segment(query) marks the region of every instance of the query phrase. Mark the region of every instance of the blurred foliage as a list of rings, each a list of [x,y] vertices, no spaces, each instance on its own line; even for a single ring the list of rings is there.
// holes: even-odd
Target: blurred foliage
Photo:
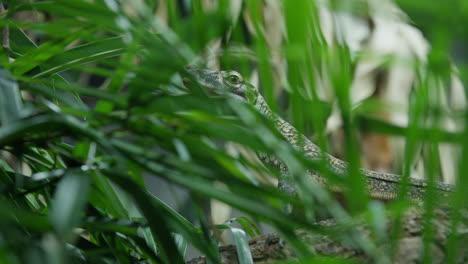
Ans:
[[[203,90],[186,91],[177,75],[188,64],[206,67],[206,63],[240,71],[249,81],[258,69],[259,87],[272,107],[303,131],[313,134],[320,146],[326,148],[324,121],[330,113],[329,107],[315,95],[315,72],[326,72],[337,96],[345,126],[347,156],[353,171],[359,167],[359,147],[354,136],[359,115],[350,106],[349,89],[353,71],[352,57],[345,46],[328,46],[318,28],[318,10],[313,1],[278,1],[279,15],[271,18],[262,1],[162,1],[72,0],[28,1],[13,0],[3,2],[5,10],[0,13],[3,43],[0,53],[0,150],[0,263],[136,263],[143,260],[152,263],[183,263],[187,244],[194,246],[213,263],[217,263],[217,244],[213,229],[230,230],[240,251],[240,263],[252,263],[246,243],[247,236],[255,236],[260,232],[250,219],[257,219],[274,227],[300,256],[312,264],[321,260],[292,234],[295,228],[303,228],[344,241],[351,241],[379,262],[391,258],[391,249],[385,255],[378,249],[383,240],[397,239],[386,234],[377,223],[373,232],[383,235],[378,241],[363,237],[350,226],[338,234],[312,225],[318,216],[332,215],[341,223],[349,223],[363,215],[370,219],[383,219],[382,205],[368,200],[360,174],[343,180],[352,187],[346,194],[349,212],[317,185],[305,190],[312,195],[293,199],[281,194],[275,187],[257,180],[251,170],[273,176],[278,174],[241,156],[231,155],[225,148],[225,142],[234,142],[256,152],[273,153],[297,164],[297,172],[306,178],[306,168],[317,166],[306,160],[282,139],[269,121],[248,105],[223,98],[208,98]],[[411,125],[406,128],[396,127],[377,120],[367,120],[367,126],[377,131],[407,137],[407,159],[410,164],[416,141],[427,140],[435,145],[442,140],[463,146],[463,161],[467,161],[468,135],[446,132],[438,127],[423,128],[420,121],[428,103],[424,96],[425,87],[422,81],[420,92],[410,111]],[[187,190],[198,219],[189,219],[148,191],[143,176],[164,179]],[[433,1],[400,2],[425,19],[431,16],[449,18],[451,25],[463,25],[467,16],[446,13],[457,9],[456,5],[443,5],[444,9],[432,8]],[[213,198],[240,210],[245,215],[217,226],[211,223],[203,212],[202,202]],[[421,22],[435,36],[453,38],[465,33],[462,27],[452,32],[448,25],[429,18],[430,23]],[[287,41],[280,39],[276,48],[267,40],[268,19],[284,24]],[[468,201],[463,191],[468,185],[460,176],[459,189],[452,201],[456,211]],[[285,215],[282,208],[289,203],[304,208],[306,217]],[[408,204],[403,198],[387,208],[401,213]],[[434,53],[447,55],[447,46],[434,45]],[[426,197],[431,204],[436,204],[435,193]],[[287,73],[277,69],[278,63],[287,65]],[[210,49],[219,46],[220,54],[210,54]],[[459,12],[466,12],[464,1],[452,1],[464,6]],[[467,162],[461,162],[460,171],[464,173]],[[433,75],[444,74],[436,71],[445,67],[435,67]],[[458,248],[455,239],[451,241],[453,249]],[[241,228],[231,226],[236,221]],[[459,219],[454,217],[454,227]]]

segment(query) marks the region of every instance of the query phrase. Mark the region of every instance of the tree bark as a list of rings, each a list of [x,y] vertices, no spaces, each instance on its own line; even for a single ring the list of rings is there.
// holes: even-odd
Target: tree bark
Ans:
[[[390,257],[390,239],[388,238],[395,226],[395,222],[391,219],[386,219],[385,228],[387,238],[377,245],[378,256],[385,254],[392,263],[422,263],[424,244],[424,214],[422,209],[415,207],[407,211],[401,222],[402,232],[393,258]],[[341,242],[324,235],[316,234],[302,230],[297,230],[296,235],[309,246],[319,256],[327,256],[354,260],[360,263],[374,263],[375,259],[367,254],[362,250],[352,245],[345,245]],[[248,241],[254,263],[259,264],[271,263],[281,260],[298,260],[293,250],[275,234],[269,234],[256,237]],[[431,224],[431,234],[433,238],[430,245],[430,255],[432,263],[445,263],[447,259],[447,244],[452,224],[449,211],[441,209],[436,209]],[[468,263],[468,229],[466,223],[467,216],[463,216],[454,235],[457,236],[458,242],[456,250],[457,254],[456,263]],[[235,245],[220,246],[220,263],[227,264],[237,264],[238,262]],[[357,231],[369,238],[372,232],[366,223],[362,223],[355,227]],[[330,219],[317,223],[324,228],[340,228],[335,221]],[[205,257],[201,256],[188,261],[187,264],[205,264]]]

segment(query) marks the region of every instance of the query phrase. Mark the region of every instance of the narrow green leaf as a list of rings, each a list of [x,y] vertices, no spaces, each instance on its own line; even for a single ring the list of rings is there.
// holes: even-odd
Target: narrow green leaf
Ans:
[[[44,232],[48,232],[52,230],[52,226],[50,224],[48,220],[45,216],[37,214],[25,209],[16,207],[11,203],[3,200],[0,204],[0,219],[4,220],[8,220],[16,223],[31,230]]]
[[[55,55],[62,53],[66,46],[72,42],[89,33],[84,30],[82,31],[74,32],[68,35],[63,39],[55,40],[47,42],[35,49],[33,49],[19,57],[15,61],[11,62],[9,68],[13,73],[14,75],[19,76],[24,74],[40,65],[41,65]]]
[[[246,217],[242,216],[243,217],[239,217],[232,219],[235,221],[239,223],[243,228],[252,238],[262,234],[255,223],[250,219]]]
[[[95,110],[96,112],[106,114],[106,113],[110,113],[113,110],[114,104],[108,101],[106,101],[100,100],[96,105]]]
[[[117,193],[109,179],[98,173],[92,175],[92,177],[96,191],[91,192],[90,202],[97,205],[102,203],[103,207],[100,208],[114,217],[125,218],[129,218],[129,213],[125,208]]]
[[[182,256],[184,256],[185,257],[188,246],[188,241],[182,235],[178,234],[174,233],[176,234],[173,234],[177,247]]]
[[[142,228],[139,228],[138,231],[139,235],[143,237],[146,242],[146,243],[150,249],[154,252],[155,255],[158,255],[158,248],[155,241],[156,241],[152,234],[150,229],[146,227]]]
[[[28,35],[25,34],[23,30],[16,25],[14,26],[10,26],[10,45],[12,50],[17,53],[22,54],[29,52],[29,51],[37,48],[37,45],[30,39]]]
[[[169,220],[168,214],[164,212],[164,208],[162,208],[157,204],[153,202],[149,202],[150,200],[147,192],[141,190],[140,186],[128,178],[115,171],[108,174],[109,178],[129,194],[131,195],[142,214],[147,220],[152,235],[160,246],[159,255],[162,259],[168,263],[183,263],[183,259],[177,249],[174,239],[170,233],[168,228]],[[176,222],[171,224],[177,224]]]
[[[40,78],[64,71],[78,65],[97,61],[122,54],[125,52],[125,46],[120,37],[114,37],[78,46],[60,53],[56,54],[41,65],[41,72],[37,73],[32,77],[36,78]]]
[[[84,210],[86,207],[89,189],[91,181],[87,175],[75,173],[68,173],[60,182],[55,193],[51,211],[49,216],[59,237],[65,241],[69,241],[72,237],[71,236],[72,229],[79,226],[84,215]]]
[[[83,160],[87,158],[89,149],[90,149],[90,142],[86,141],[79,141],[81,142],[77,142],[73,150],[73,155],[78,158],[83,159]]]
[[[21,99],[21,95],[19,90],[17,82],[12,79],[10,74],[6,70],[0,69],[0,125],[4,126],[16,120],[21,118],[23,114],[23,108]]]
[[[236,246],[236,250],[239,262],[239,263],[244,264],[253,264],[253,259],[250,250],[248,240],[244,231],[241,229],[234,227],[231,226],[232,220],[227,221],[223,224],[228,227],[231,232]]]

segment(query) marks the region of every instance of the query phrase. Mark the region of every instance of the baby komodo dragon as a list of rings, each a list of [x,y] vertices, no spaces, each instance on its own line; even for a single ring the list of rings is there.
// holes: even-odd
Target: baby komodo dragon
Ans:
[[[279,131],[290,144],[295,148],[304,152],[305,156],[312,160],[325,160],[328,167],[333,173],[346,176],[348,173],[348,163],[338,159],[327,153],[322,152],[320,148],[303,135],[298,132],[294,127],[277,115],[273,113],[256,87],[249,83],[244,81],[241,75],[234,71],[216,71],[196,69],[191,69],[187,71],[189,79],[195,80],[199,85],[204,87],[214,94],[227,95],[246,101],[251,104],[261,113],[273,121]],[[396,198],[401,180],[401,176],[393,174],[377,172],[365,169],[360,169],[361,173],[366,176],[367,186],[370,196],[375,199],[382,200],[390,200]],[[417,200],[422,199],[424,193],[427,188],[427,181],[418,179],[410,178],[408,197]],[[454,186],[449,184],[437,183],[434,186],[441,195],[446,196],[454,190]],[[260,159],[283,169],[286,166],[275,157],[265,156]],[[318,176],[316,173],[310,172],[315,181],[326,184],[322,177]]]

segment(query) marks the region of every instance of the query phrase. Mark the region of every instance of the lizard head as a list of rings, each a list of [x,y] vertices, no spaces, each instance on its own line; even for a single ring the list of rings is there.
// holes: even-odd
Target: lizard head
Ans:
[[[247,82],[243,79],[242,75],[235,71],[217,71],[197,69],[187,69],[186,71],[190,76],[184,78],[185,85],[189,88],[192,79],[200,85],[206,88],[210,92],[216,95],[224,95],[231,96],[235,98],[240,99],[245,101],[254,102],[258,95],[258,91],[254,86]]]

